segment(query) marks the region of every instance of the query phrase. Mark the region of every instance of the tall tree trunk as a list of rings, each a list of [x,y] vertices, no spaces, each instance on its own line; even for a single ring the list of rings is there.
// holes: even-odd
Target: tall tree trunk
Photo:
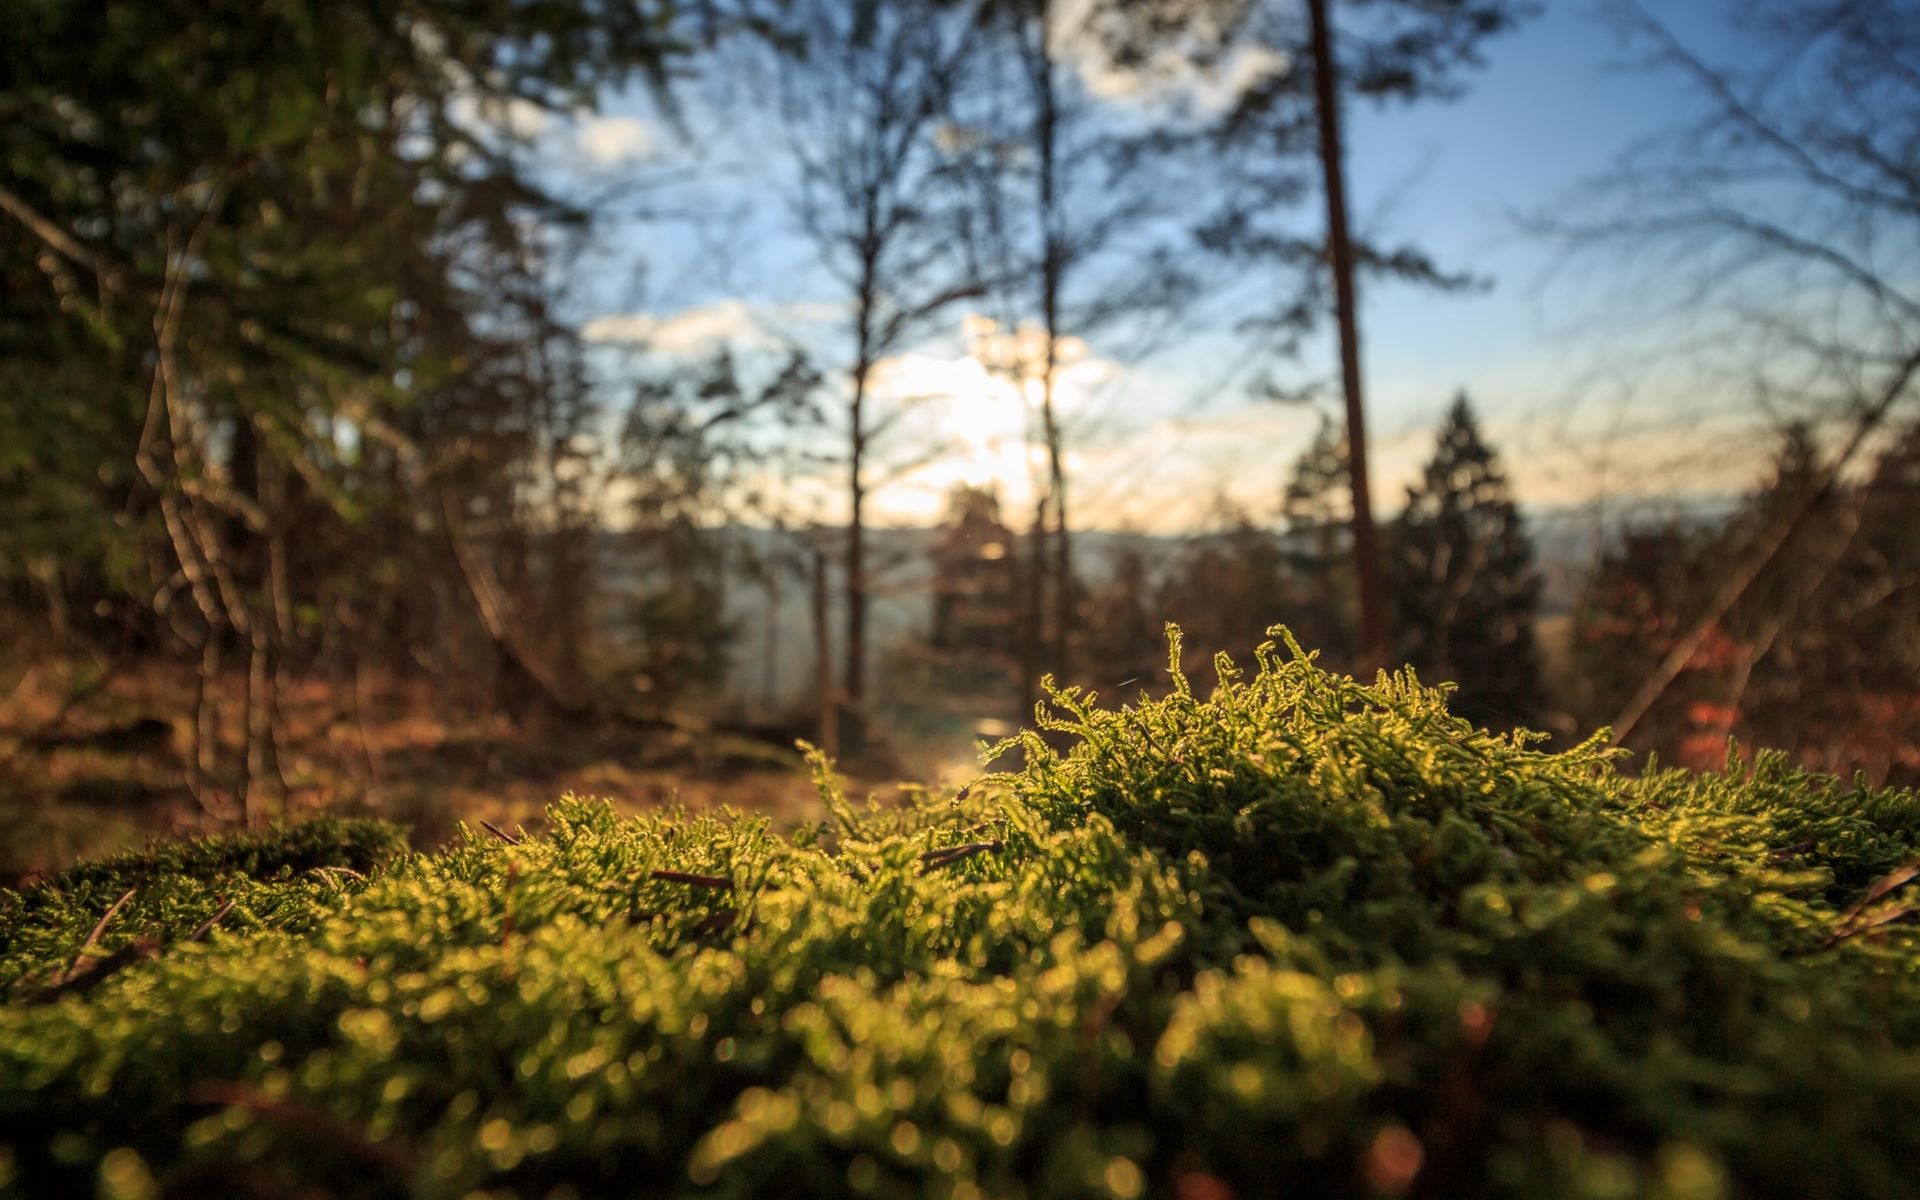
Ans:
[[[845,657],[843,683],[845,696],[851,705],[857,706],[864,700],[866,676],[868,580],[866,571],[864,514],[865,486],[863,474],[867,435],[864,420],[867,381],[870,367],[863,323],[860,353],[853,380],[854,388],[850,408],[850,508],[847,532]]]
[[[1328,0],[1308,0],[1321,160],[1327,213],[1328,249],[1334,285],[1347,430],[1352,505],[1353,551],[1358,602],[1360,667],[1364,670],[1386,666],[1389,652],[1384,585],[1378,536],[1371,506],[1354,277],[1354,257],[1348,229],[1337,78]]]
[[[1074,599],[1071,583],[1071,551],[1063,436],[1055,404],[1060,330],[1060,297],[1067,260],[1059,227],[1059,201],[1056,189],[1058,126],[1058,100],[1050,37],[1050,6],[1042,5],[1038,27],[1038,51],[1034,64],[1037,103],[1035,137],[1039,154],[1038,193],[1043,242],[1041,301],[1045,337],[1041,405],[1049,464],[1049,490],[1055,524],[1052,568],[1054,572],[1052,669],[1063,684],[1070,678]]]
[[[1046,372],[1043,382],[1042,412],[1049,459],[1049,496],[1054,524],[1052,532],[1053,614],[1054,634],[1050,667],[1064,685],[1071,670],[1071,639],[1074,609],[1063,441],[1054,403],[1055,354],[1056,338],[1052,331],[1052,295],[1050,290],[1049,301]],[[1037,519],[1045,526],[1044,509]]]
[[[1036,503],[1030,534],[1030,558],[1026,568],[1025,609],[1022,622],[1021,651],[1021,697],[1023,714],[1031,711],[1038,698],[1040,662],[1045,646],[1043,627],[1046,611],[1046,585],[1048,570],[1047,540],[1048,536],[1048,500],[1043,496]]]
[[[816,656],[816,674],[819,711],[818,741],[821,750],[831,757],[839,754],[838,721],[839,700],[834,683],[834,668],[831,642],[829,557],[824,547],[817,545],[813,548],[812,617]]]
[[[780,578],[781,564],[776,552],[770,551],[765,560],[765,611],[763,621],[762,716],[770,721],[780,709],[780,624],[783,614],[783,591]]]

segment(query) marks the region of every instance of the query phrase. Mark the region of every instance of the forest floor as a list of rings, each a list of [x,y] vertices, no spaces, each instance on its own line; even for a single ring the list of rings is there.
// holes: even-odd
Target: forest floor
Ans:
[[[302,678],[285,683],[277,728],[278,763],[257,816],[295,819],[321,812],[379,817],[405,825],[422,849],[443,844],[461,822],[530,823],[563,794],[604,797],[631,811],[678,802],[696,810],[728,805],[791,826],[821,811],[798,750],[778,735],[729,732],[695,716],[662,728],[627,721],[509,720],[478,705],[450,705],[430,684],[368,673],[358,678]],[[153,659],[110,665],[20,636],[0,636],[0,886],[153,839],[232,830],[240,821],[239,784],[245,757],[245,677],[237,668],[212,685],[218,749],[199,796],[190,786],[198,678],[184,663]],[[972,742],[1012,731],[1010,722],[970,719],[984,706],[958,699],[951,705],[895,706],[877,739],[881,752],[839,764],[852,795],[895,795],[910,780],[954,786],[977,771]],[[1565,629],[1543,629],[1542,652],[1555,665],[1565,666]]]
[[[504,827],[533,819],[564,794],[605,797],[630,810],[679,802],[694,810],[727,805],[792,825],[819,812],[818,798],[798,751],[774,738],[728,733],[698,721],[653,728],[628,721],[512,721],[486,712],[452,713],[425,684],[365,678],[289,681],[282,690],[277,759],[259,816],[294,819],[320,812],[381,817],[405,825],[422,848],[444,843],[460,822],[490,821]],[[221,676],[212,687],[218,752],[200,796],[189,786],[197,680],[184,665],[150,660],[108,669],[87,658],[20,652],[0,661],[0,885],[157,838],[233,829],[241,815],[238,794],[245,743],[244,675]],[[901,787],[889,775],[935,779],[952,756],[950,748],[854,765],[853,790],[884,795]]]

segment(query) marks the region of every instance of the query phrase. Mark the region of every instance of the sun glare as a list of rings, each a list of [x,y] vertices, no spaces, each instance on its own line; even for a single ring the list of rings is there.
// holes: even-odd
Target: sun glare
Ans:
[[[926,462],[876,498],[877,506],[893,520],[917,523],[939,519],[954,487],[992,488],[1008,513],[1031,509],[1046,463],[1045,447],[1038,442],[1040,413],[1045,397],[1045,337],[1039,328],[1025,324],[1012,332],[977,314],[964,322],[965,352],[951,357],[928,353],[903,355],[885,362],[875,384],[887,397],[919,406],[915,423],[928,442]],[[1056,343],[1053,398],[1056,411],[1066,417],[1077,410],[1113,368],[1090,353],[1081,339],[1064,338]]]

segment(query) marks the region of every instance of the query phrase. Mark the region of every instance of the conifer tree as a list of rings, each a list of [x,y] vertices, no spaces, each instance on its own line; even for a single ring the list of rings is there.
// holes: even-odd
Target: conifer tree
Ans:
[[[1524,724],[1537,716],[1541,698],[1533,629],[1541,584],[1527,535],[1494,450],[1484,442],[1464,392],[1452,404],[1420,482],[1410,488],[1406,507],[1396,524],[1387,573],[1398,639],[1396,659],[1411,663],[1428,679],[1459,682],[1458,712],[1494,727]]]

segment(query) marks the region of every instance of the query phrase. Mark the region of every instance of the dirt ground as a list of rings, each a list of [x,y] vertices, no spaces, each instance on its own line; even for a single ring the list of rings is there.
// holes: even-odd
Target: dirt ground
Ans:
[[[450,715],[424,685],[365,678],[289,681],[282,691],[278,767],[255,800],[256,819],[292,818],[325,811],[382,817],[411,827],[417,845],[434,846],[452,836],[459,822],[535,823],[547,804],[566,793],[605,797],[630,810],[678,802],[695,809],[723,805],[767,814],[786,825],[817,816],[820,803],[797,750],[774,739],[721,732],[696,720],[664,729],[621,722],[518,725],[487,714]],[[214,688],[218,752],[199,794],[190,786],[196,686],[195,674],[176,663],[146,662],[106,669],[97,660],[39,654],[20,646],[0,666],[0,885],[152,839],[234,828],[243,821],[239,792],[245,752],[243,678],[220,678]],[[908,763],[896,755],[849,780],[850,793],[886,795],[899,789],[887,769],[905,772]],[[911,765],[921,779],[941,776],[952,755],[920,755]]]

